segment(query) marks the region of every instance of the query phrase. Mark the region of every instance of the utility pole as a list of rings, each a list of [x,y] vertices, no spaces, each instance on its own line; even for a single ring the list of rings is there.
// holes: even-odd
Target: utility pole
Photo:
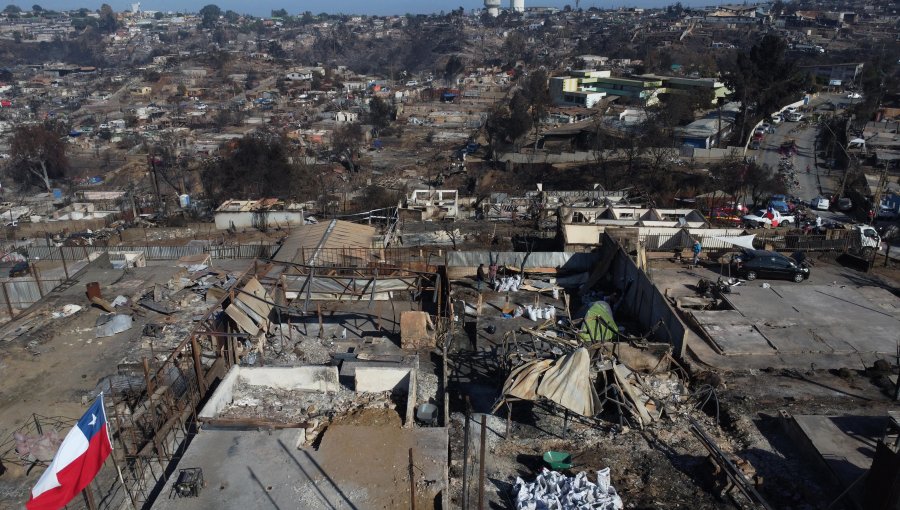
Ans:
[[[873,225],[874,223],[874,218],[877,217],[878,212],[880,209],[880,205],[882,194],[887,182],[887,173],[889,162],[885,162],[884,166],[880,174],[877,186],[873,196],[873,207],[875,211],[875,217],[873,217]]]

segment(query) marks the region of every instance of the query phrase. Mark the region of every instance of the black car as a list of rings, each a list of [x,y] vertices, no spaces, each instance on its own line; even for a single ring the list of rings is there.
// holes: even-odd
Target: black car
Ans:
[[[748,280],[754,280],[758,278],[773,279],[787,279],[798,283],[810,277],[810,270],[806,265],[784,255],[774,252],[762,250],[745,250],[735,258],[737,275]]]
[[[28,261],[19,261],[10,269],[9,273],[9,277],[17,277],[29,275],[30,269]]]

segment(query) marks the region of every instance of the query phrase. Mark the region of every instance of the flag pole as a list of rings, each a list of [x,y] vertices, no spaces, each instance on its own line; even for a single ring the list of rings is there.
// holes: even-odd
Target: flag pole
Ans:
[[[128,486],[125,484],[123,476],[114,452],[111,452],[109,458],[111,458],[119,480],[129,499],[133,510],[137,510],[137,506],[135,502],[134,496]],[[109,435],[109,422],[107,418],[106,422],[107,432]],[[103,393],[101,390],[100,394],[102,398]],[[104,406],[104,413],[106,413],[105,404]],[[116,405],[114,401],[113,405],[114,409]],[[110,444],[112,447],[112,442],[110,439]]]
[[[131,491],[124,481],[123,477],[122,472],[115,457],[115,454],[111,454],[110,457],[112,460],[115,468],[117,472],[118,478],[123,488],[128,495],[132,508],[135,510],[138,508],[135,502],[134,497]]]
[[[82,494],[84,498],[89,510],[97,510],[93,495],[92,490],[89,483],[82,491]]]

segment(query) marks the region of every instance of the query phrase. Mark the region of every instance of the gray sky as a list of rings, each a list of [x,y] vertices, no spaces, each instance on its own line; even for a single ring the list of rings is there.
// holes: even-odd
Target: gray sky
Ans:
[[[265,0],[250,2],[234,0],[212,1],[201,0],[200,2],[181,0],[148,0],[141,2],[142,10],[180,11],[179,10],[195,12],[208,3],[214,3],[224,10],[231,9],[238,12],[267,17],[273,9],[285,8],[292,15],[308,10],[316,14],[322,12],[352,14],[372,14],[381,15],[415,13],[432,13],[464,7],[467,11],[473,8],[481,8],[484,0],[450,0],[445,4],[435,1],[389,0],[385,1],[347,0],[312,0],[300,3],[283,0]],[[73,9],[83,7],[96,10],[104,2],[100,0],[91,2],[75,0],[36,0],[11,2],[7,1],[2,4],[14,3],[27,10],[36,3],[47,9]],[[624,6],[657,7],[673,4],[676,0],[616,0],[608,1],[582,0],[581,7],[616,8]],[[532,4],[526,0],[526,6],[533,5],[562,7],[567,3],[575,7],[575,0],[545,0]],[[119,0],[106,0],[117,11],[130,9],[131,2]],[[722,2],[710,1],[681,1],[685,5],[708,5]],[[504,0],[504,7],[508,6],[508,0]]]

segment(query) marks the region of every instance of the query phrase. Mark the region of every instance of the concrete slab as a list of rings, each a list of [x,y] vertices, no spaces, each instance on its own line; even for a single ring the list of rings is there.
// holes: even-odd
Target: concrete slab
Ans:
[[[413,451],[414,474],[417,488],[415,508],[433,510],[435,501],[447,487],[448,437],[446,428],[403,429],[387,427],[347,426],[337,425],[327,430],[318,450],[297,447],[301,429],[288,429],[270,432],[203,430],[196,436],[151,508],[161,510],[204,510],[212,508],[273,508],[319,510],[345,508],[409,508],[409,450]],[[169,498],[172,484],[181,468],[202,467],[206,486],[196,498]]]
[[[887,416],[829,416],[797,415],[792,417],[803,436],[801,444],[805,443],[813,449],[811,453],[821,460],[829,473],[841,486],[842,490],[854,482],[870,468],[874,454],[877,437],[882,435],[887,424]]]
[[[729,311],[691,311],[690,313],[698,323],[706,332],[718,351],[723,354],[728,355],[757,354],[766,353],[770,351],[774,352],[774,348],[760,332],[755,328],[753,323],[737,311]]]
[[[724,298],[745,320],[735,320],[735,314],[731,311],[692,312],[716,344],[722,347],[725,354],[773,354],[772,348],[781,353],[806,353],[839,354],[870,353],[889,355],[896,352],[896,332],[900,327],[900,316],[895,312],[900,300],[888,292],[877,292],[870,288],[863,293],[853,287],[844,285],[804,285],[772,283],[768,288],[753,283],[740,287]],[[750,324],[767,340],[766,345],[757,339],[744,343],[739,332]],[[868,297],[879,300],[872,303]]]

